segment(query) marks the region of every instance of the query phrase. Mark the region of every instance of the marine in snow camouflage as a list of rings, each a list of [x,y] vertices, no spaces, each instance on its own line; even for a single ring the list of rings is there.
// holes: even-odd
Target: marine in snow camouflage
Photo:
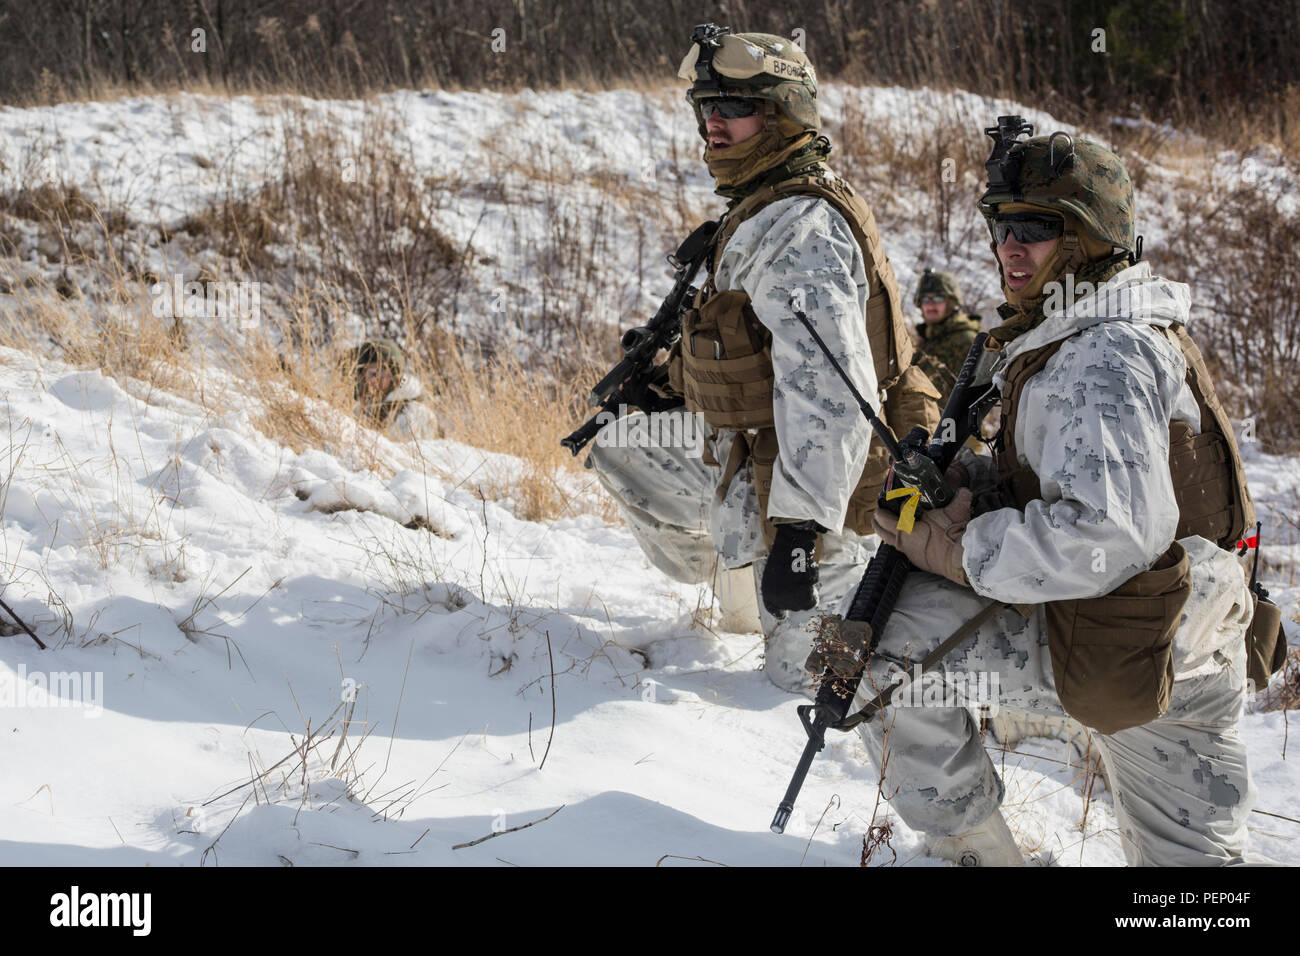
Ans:
[[[779,687],[798,692],[811,684],[801,665],[812,643],[806,626],[815,614],[832,611],[856,583],[876,541],[843,529],[849,502],[865,465],[872,434],[844,385],[792,311],[800,307],[863,393],[875,395],[878,387],[865,320],[870,284],[865,256],[845,218],[825,199],[794,195],[771,202],[740,223],[713,265],[712,278],[718,292],[744,292],[756,319],[771,337],[770,352],[774,375],[772,415],[780,449],[774,464],[767,517],[793,522],[812,521],[829,530],[821,540],[820,603],[816,609],[775,620],[760,608],[766,643],[766,672]],[[739,468],[726,488],[717,489],[736,432],[720,428],[711,435],[706,460],[690,459],[676,448],[616,448],[597,437],[588,462],[614,497],[647,556],[665,573],[683,582],[707,582],[714,560],[730,569],[752,567],[759,582],[766,555],[752,468]],[[699,77],[697,43],[692,45],[679,74],[693,83],[687,99],[709,95],[750,96],[774,103],[784,119],[800,127],[800,138],[820,128],[816,105],[816,77],[806,57],[790,40],[767,34],[720,35],[713,53],[714,77]]]
[[[972,518],[962,540],[969,591],[931,574],[910,575],[864,681],[864,700],[886,684],[992,599],[1024,607],[1002,611],[938,666],[946,683],[969,671],[998,675],[998,708],[1057,718],[1064,713],[1055,687],[1043,604],[1048,601],[1102,596],[1150,564],[1171,542],[1179,519],[1167,457],[1170,420],[1201,421],[1182,353],[1159,332],[1160,327],[1189,321],[1190,292],[1185,285],[1154,276],[1146,262],[1119,271],[1094,297],[1108,307],[1089,308],[1087,298],[1066,311],[1048,313],[1042,322],[1006,344],[993,371],[994,383],[1016,355],[1060,340],[1062,346],[1043,371],[1026,382],[1014,424],[1020,460],[1041,478],[1042,496],[1021,509],[997,508]],[[1233,555],[1194,534],[1180,540],[1190,559],[1191,591],[1173,639],[1174,681],[1169,709],[1150,723],[1094,738],[1108,766],[1124,854],[1130,865],[1200,865],[1243,861],[1249,812],[1254,800],[1245,746],[1236,729],[1245,693],[1244,635],[1253,611],[1243,574]],[[883,764],[891,805],[910,826],[933,834],[952,834],[978,825],[998,809],[1004,791],[971,717],[962,706],[892,707],[859,730],[878,768]]]
[[[979,207],[990,218],[1004,205],[1025,203],[1059,212],[1093,241],[1071,255],[1069,272],[1107,262],[1103,288],[1070,309],[1044,312],[1001,339],[992,379],[997,386],[1015,356],[1059,342],[1060,347],[1041,372],[1025,382],[1012,424],[1019,462],[1040,477],[1041,496],[1020,508],[996,507],[973,516],[962,539],[969,590],[928,572],[909,576],[871,662],[858,699],[862,704],[939,644],[943,637],[994,600],[1009,604],[935,667],[945,688],[969,672],[996,676],[998,709],[1058,718],[1064,714],[1055,684],[1044,602],[1102,596],[1150,565],[1169,545],[1180,522],[1167,455],[1171,421],[1178,419],[1200,428],[1200,409],[1186,377],[1186,360],[1160,329],[1189,320],[1190,292],[1185,285],[1157,277],[1136,256],[1132,185],[1118,158],[1098,145],[1056,134],[1012,146],[1022,161],[1018,178],[984,194]],[[1191,590],[1172,642],[1175,678],[1168,710],[1146,724],[1094,737],[1108,768],[1123,853],[1129,865],[1200,865],[1243,862],[1254,790],[1237,724],[1245,699],[1245,635],[1252,613],[1250,594],[1235,556],[1205,538],[1190,534],[1179,540],[1190,562]],[[961,833],[998,812],[1004,789],[966,706],[891,707],[859,728],[894,808],[910,826],[934,835]],[[1111,247],[1133,254],[1123,263]]]
[[[865,463],[872,434],[851,396],[789,306],[798,293],[805,313],[864,394],[876,394],[877,384],[864,318],[868,288],[864,256],[845,220],[826,200],[798,195],[768,204],[736,229],[719,259],[714,277],[718,291],[744,290],[755,315],[772,336],[773,413],[780,446],[768,504],[768,516],[793,521],[812,520],[831,531],[822,537],[821,600],[816,611],[789,615],[781,623],[763,613],[768,675],[782,688],[801,691],[809,685],[801,666],[810,648],[811,632],[804,627],[815,614],[833,611],[859,578],[876,542],[843,528],[849,502]],[[687,458],[678,448],[608,448],[598,435],[589,460],[605,488],[614,496],[648,557],[663,571],[681,582],[708,582],[714,553],[728,569],[753,565],[759,577],[766,555],[752,474],[742,467],[720,495],[714,493],[723,468]],[[725,463],[735,432],[719,428],[709,443],[709,460]]]

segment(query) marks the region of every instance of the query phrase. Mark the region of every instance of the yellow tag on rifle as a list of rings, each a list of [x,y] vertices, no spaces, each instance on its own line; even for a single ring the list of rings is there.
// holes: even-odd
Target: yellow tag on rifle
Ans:
[[[922,494],[919,489],[908,487],[900,487],[886,493],[886,501],[901,497],[908,497],[901,510],[898,522],[898,529],[903,533],[911,533],[914,527],[915,515],[918,504]]]

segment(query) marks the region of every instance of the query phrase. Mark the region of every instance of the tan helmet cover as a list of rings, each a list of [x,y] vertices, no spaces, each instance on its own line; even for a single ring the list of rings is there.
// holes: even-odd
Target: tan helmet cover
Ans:
[[[804,130],[820,132],[820,119],[817,107],[817,84],[815,72],[807,56],[792,40],[772,34],[748,33],[719,35],[712,43],[711,72],[718,82],[703,82],[698,74],[699,43],[693,42],[679,70],[679,76],[693,84],[686,94],[689,102],[715,96],[731,96],[766,100],[775,104],[780,114]],[[700,134],[705,139],[704,127],[700,122]]]
[[[763,73],[779,79],[808,82],[816,86],[816,77],[813,65],[792,41],[776,38],[785,49],[777,50],[769,41],[774,38],[761,35],[767,42],[760,46],[751,41],[746,34],[729,34],[720,37],[712,62],[714,70],[722,76],[740,80],[749,80]],[[699,46],[693,42],[678,71],[679,78],[694,82],[696,78],[695,65],[699,55]]]

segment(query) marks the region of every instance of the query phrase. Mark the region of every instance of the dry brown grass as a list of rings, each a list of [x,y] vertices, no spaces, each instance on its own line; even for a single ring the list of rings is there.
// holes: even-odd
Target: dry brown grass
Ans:
[[[595,411],[583,401],[587,390],[606,369],[582,356],[591,354],[579,343],[574,344],[575,357],[540,368],[505,352],[486,353],[482,350],[449,343],[430,379],[438,396],[436,407],[447,438],[488,451],[518,457],[519,464],[490,465],[478,486],[482,494],[495,500],[514,499],[518,517],[534,521],[574,516],[591,510],[593,502],[598,499],[599,515],[606,520],[616,520],[616,509],[608,496],[595,499],[596,477],[560,445],[560,439]]]
[[[99,369],[107,377],[140,381],[147,390],[162,389],[192,400],[200,399],[202,370],[180,356],[184,348],[171,319],[156,319],[150,312],[147,299],[141,300],[136,290],[119,278],[108,288],[109,309],[104,302],[87,296],[80,287],[29,278],[22,289],[15,290],[8,318],[0,334],[0,345],[36,352],[53,352],[75,367]]]
[[[215,339],[186,349],[172,333],[171,320],[153,318],[145,300],[133,310],[110,318],[85,296],[69,301],[40,286],[21,290],[0,335],[0,345],[55,355],[75,367],[97,369],[146,401],[154,391],[178,395],[218,416],[241,406],[252,410],[251,424],[267,438],[297,453],[314,448],[336,455],[349,464],[391,475],[399,466],[381,436],[354,418],[351,375],[338,346],[323,346],[301,331],[311,319],[300,313],[299,329],[258,330],[236,341]],[[545,520],[597,510],[607,520],[616,520],[612,503],[595,493],[596,481],[559,443],[559,439],[592,412],[580,399],[602,371],[595,362],[569,361],[545,370],[502,352],[490,353],[461,344],[444,334],[434,367],[413,354],[410,371],[429,385],[430,401],[443,428],[440,436],[519,459],[490,464],[473,481],[485,498],[514,501],[516,514],[524,520]],[[570,377],[559,377],[562,364]]]
[[[297,452],[310,447],[353,453],[380,470],[395,467],[372,433],[334,426],[352,414],[351,382],[337,363],[356,326],[403,341],[449,438],[520,458],[519,468],[495,467],[482,493],[515,498],[521,516],[552,517],[592,506],[573,502],[573,480],[593,484],[557,440],[588,416],[584,392],[616,357],[617,328],[645,318],[625,311],[630,297],[596,266],[627,253],[611,223],[636,226],[638,293],[668,288],[652,263],[702,217],[677,176],[624,180],[597,169],[579,168],[545,149],[499,137],[477,181],[454,167],[422,174],[392,105],[367,104],[360,137],[341,137],[301,103],[267,100],[265,108],[280,111],[284,167],[250,195],[231,182],[226,194],[161,237],[185,266],[201,255],[205,279],[255,279],[263,284],[264,328],[256,334],[197,342],[181,322],[153,318],[143,291],[156,278],[141,263],[147,228],[98,207],[75,186],[38,180],[39,154],[28,155],[29,183],[0,199],[0,215],[20,216],[47,231],[47,256],[63,262],[60,278],[22,276],[7,340],[54,350],[72,362],[145,382],[215,409],[221,401],[200,372],[208,366],[225,368],[259,407],[253,418],[264,435]],[[922,254],[938,261],[985,239],[969,233],[971,177],[981,172],[986,143],[971,133],[958,96],[939,93],[903,123],[924,132],[916,137],[885,136],[851,106],[835,130],[835,166],[852,180],[888,184],[872,192],[880,217],[924,222]],[[1298,234],[1281,219],[1264,238],[1284,261],[1257,293],[1244,299],[1229,282],[1204,286],[1215,302],[1249,317],[1213,349],[1227,372],[1244,362],[1249,375],[1224,375],[1231,411],[1257,414],[1261,438],[1271,450],[1290,440],[1287,423],[1299,420],[1292,390],[1282,386],[1300,334],[1300,323],[1275,305],[1295,302],[1282,278],[1300,273]],[[513,273],[440,230],[436,211],[465,193],[502,202],[515,221]],[[1182,248],[1204,261],[1208,247],[1260,261],[1257,197],[1240,190],[1219,195],[1222,214],[1200,218],[1201,233]],[[1141,173],[1142,161],[1167,165],[1185,147],[1149,124],[1121,136],[1121,148]],[[1250,273],[1249,263],[1233,261],[1229,275]]]
[[[176,229],[225,255],[270,286],[286,290],[330,290],[330,305],[365,316],[371,333],[393,337],[409,328],[416,337],[450,319],[451,288],[467,264],[463,249],[448,239],[433,217],[450,177],[418,173],[400,115],[377,102],[368,103],[355,136],[341,137],[326,118],[288,100],[279,103],[283,170],[250,195],[233,181],[222,198],[185,218]],[[331,333],[328,313],[320,313],[322,332]]]
[[[501,162],[500,184],[513,174],[547,196],[548,233],[530,244],[527,271],[507,294],[492,326],[457,330],[457,309],[477,309],[490,297],[467,281],[473,248],[456,248],[437,227],[432,215],[453,191],[469,185],[462,175],[418,176],[397,115],[381,104],[366,106],[363,136],[341,138],[299,106],[267,103],[282,114],[284,169],[249,196],[231,182],[225,196],[192,214],[173,232],[111,218],[75,186],[45,182],[38,143],[24,156],[23,186],[0,197],[0,216],[22,217],[48,231],[40,255],[61,265],[57,279],[48,267],[19,265],[18,248],[7,248],[16,268],[0,270],[8,295],[0,343],[45,353],[133,384],[132,394],[170,391],[216,414],[243,406],[262,435],[296,452],[315,447],[389,474],[399,467],[379,435],[354,420],[352,371],[340,361],[359,325],[405,343],[411,372],[424,381],[446,437],[520,458],[520,465],[492,464],[481,477],[480,494],[514,500],[521,518],[542,519],[594,509],[613,519],[613,504],[594,492],[594,478],[559,445],[559,439],[590,413],[581,398],[614,356],[614,333],[585,342],[590,316],[607,310],[607,296],[591,263],[607,250],[613,205],[626,210],[656,199],[661,234],[648,238],[651,247],[668,246],[666,234],[683,214],[682,193],[666,197],[650,183],[607,183],[602,206],[593,210],[564,200],[574,172],[552,158],[528,154]],[[239,333],[212,322],[154,317],[150,289],[181,272],[188,281],[258,280],[263,289],[261,327]],[[140,267],[145,248],[159,242],[175,268]],[[542,276],[540,309],[525,299],[523,284],[533,274]]]

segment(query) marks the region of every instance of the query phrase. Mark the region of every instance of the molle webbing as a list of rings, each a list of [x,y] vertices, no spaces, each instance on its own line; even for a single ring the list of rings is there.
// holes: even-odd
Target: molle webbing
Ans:
[[[806,195],[824,199],[832,204],[845,219],[866,260],[866,271],[870,284],[867,311],[867,329],[879,388],[888,389],[911,363],[913,348],[906,330],[901,297],[892,265],[885,253],[879,231],[869,206],[847,182],[835,176],[810,174],[794,177],[756,190],[727,212],[715,236],[709,281],[701,295],[713,293],[712,277],[713,270],[727,243],[740,224],[770,203],[793,195]]]

